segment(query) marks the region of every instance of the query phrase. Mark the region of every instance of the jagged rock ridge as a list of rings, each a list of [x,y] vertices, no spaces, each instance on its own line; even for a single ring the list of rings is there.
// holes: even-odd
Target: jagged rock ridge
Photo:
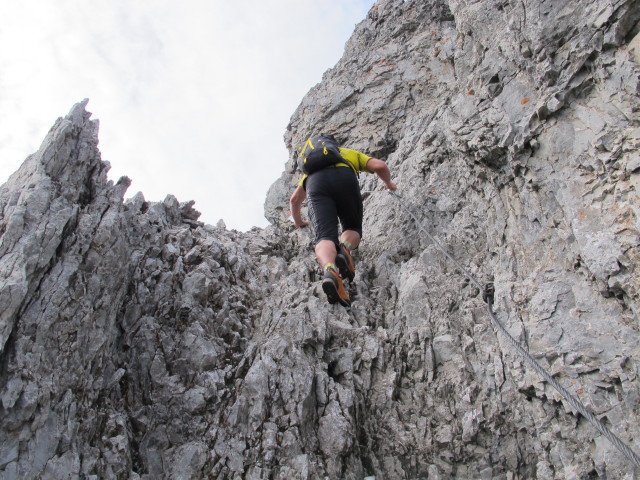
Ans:
[[[293,160],[270,190],[264,209],[273,226],[242,233],[200,223],[193,205],[168,196],[163,203],[148,203],[141,194],[122,202],[129,181],[107,182],[108,167],[97,151],[97,126],[81,103],[55,125],[41,147],[0,189],[0,344],[2,355],[0,466],[1,478],[412,478],[633,478],[633,467],[510,350],[486,319],[480,292],[423,237],[395,199],[381,191],[373,176],[360,176],[365,198],[365,237],[357,256],[354,315],[326,304],[319,288],[309,231],[293,230],[285,213],[295,174]],[[639,206],[638,56],[640,5],[634,1],[488,2],[378,0],[347,44],[343,58],[302,101],[284,136],[290,150],[315,128],[333,131],[348,145],[387,159],[407,205],[461,263],[482,281],[495,281],[497,316],[534,356],[626,442],[638,452]]]

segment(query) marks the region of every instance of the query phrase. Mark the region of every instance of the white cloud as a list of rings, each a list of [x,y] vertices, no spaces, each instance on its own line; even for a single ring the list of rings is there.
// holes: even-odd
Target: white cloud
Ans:
[[[130,1],[118,0],[27,0],[0,5],[0,16],[13,19],[0,29],[0,109],[5,115],[0,120],[0,183],[6,180],[28,154],[36,150],[55,118],[66,113],[74,103],[88,97],[88,108],[101,123],[100,143],[103,159],[112,163],[111,179],[127,174],[133,181],[128,197],[141,190],[149,200],[161,200],[170,192],[181,201],[193,199],[205,222],[214,223],[222,217],[230,228],[246,229],[266,225],[261,208],[268,188],[280,175],[288,156],[282,138],[289,118],[304,95],[340,57],[356,23],[363,19],[375,0],[327,0],[320,5],[310,0],[290,0],[226,2],[219,0],[192,0],[179,3],[167,0]]]

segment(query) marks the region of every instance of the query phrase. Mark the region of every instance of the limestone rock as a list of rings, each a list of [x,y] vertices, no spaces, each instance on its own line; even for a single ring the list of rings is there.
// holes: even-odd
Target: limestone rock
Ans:
[[[547,370],[636,452],[640,451],[639,309],[639,73],[637,54],[640,6],[632,0],[556,2],[378,0],[347,43],[344,56],[302,100],[284,136],[292,156],[264,202],[270,227],[242,233],[200,223],[194,205],[169,195],[163,202],[147,202],[141,193],[123,202],[129,179],[109,182],[97,146],[98,126],[81,102],[53,126],[44,143],[0,189],[0,477],[8,479],[289,478],[293,479],[436,478],[634,478],[634,466],[521,360],[487,318],[481,293],[420,230],[425,227],[479,282],[494,281],[496,313],[505,326]],[[294,230],[288,216],[288,198],[296,182],[293,149],[311,130],[333,131],[343,143],[388,161],[404,203],[384,192],[374,175],[359,176],[365,195],[365,237],[356,255],[353,313],[325,303],[309,229]],[[408,207],[423,225],[419,229],[404,207]]]

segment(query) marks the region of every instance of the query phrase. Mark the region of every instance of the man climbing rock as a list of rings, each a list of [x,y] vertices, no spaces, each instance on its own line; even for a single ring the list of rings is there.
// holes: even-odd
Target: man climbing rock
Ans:
[[[362,236],[363,203],[357,176],[359,172],[375,173],[385,183],[385,189],[396,190],[396,184],[391,181],[391,173],[385,162],[351,149],[339,147],[332,135],[321,134],[309,138],[299,154],[298,163],[304,174],[290,199],[291,213],[296,227],[301,228],[310,224],[302,219],[301,206],[308,195],[308,210],[316,241],[315,251],[316,257],[324,271],[322,286],[330,304],[338,302],[345,306],[350,306],[350,298],[344,286],[343,279],[354,280],[355,268],[351,252],[359,246]],[[342,228],[342,233],[338,238],[338,220]],[[321,157],[316,165],[316,155]]]

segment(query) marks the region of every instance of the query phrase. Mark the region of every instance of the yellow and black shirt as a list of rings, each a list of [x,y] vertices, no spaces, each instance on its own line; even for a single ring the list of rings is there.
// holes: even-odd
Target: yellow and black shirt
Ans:
[[[368,172],[367,167],[367,163],[372,157],[366,155],[360,152],[354,150],[340,147],[340,152],[342,156],[348,164],[339,163],[334,166],[328,168],[340,167],[351,168],[355,173],[360,172]],[[298,185],[304,188],[306,179],[308,178],[308,175],[304,174]]]

